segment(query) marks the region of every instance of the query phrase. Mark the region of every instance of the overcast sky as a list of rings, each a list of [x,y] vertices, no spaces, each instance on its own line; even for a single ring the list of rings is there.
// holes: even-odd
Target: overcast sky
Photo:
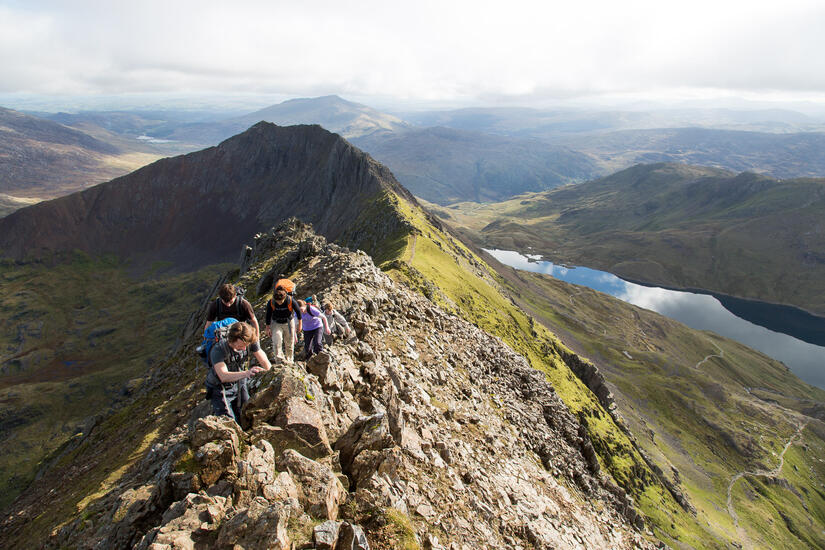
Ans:
[[[82,96],[220,94],[260,94],[279,99],[334,94],[380,104],[388,103],[462,105],[541,105],[563,100],[695,99],[739,97],[752,100],[803,100],[825,104],[825,3],[821,0],[744,1],[698,0],[687,2],[634,0],[451,1],[305,1],[112,0],[22,1],[0,0],[0,94]]]

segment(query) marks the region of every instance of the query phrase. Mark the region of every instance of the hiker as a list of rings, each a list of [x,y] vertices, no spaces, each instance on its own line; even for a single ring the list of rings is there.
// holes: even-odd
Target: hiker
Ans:
[[[332,343],[336,336],[347,337],[351,334],[351,329],[345,318],[340,313],[333,309],[332,303],[328,301],[323,304],[324,313],[331,334],[325,336],[325,341],[328,345]]]
[[[294,353],[294,346],[297,341],[297,335],[302,329],[302,317],[298,303],[293,296],[289,295],[287,289],[282,286],[276,286],[273,292],[273,297],[267,304],[265,321],[267,335],[272,337],[273,352],[276,360],[290,364],[293,363]],[[297,318],[297,332],[294,324]]]
[[[215,301],[211,302],[207,311],[205,330],[213,322],[222,320],[231,317],[243,322],[248,322],[256,330],[256,334],[260,333],[259,325],[251,304],[239,294],[234,286],[230,284],[224,284],[219,288],[218,297]]]
[[[237,322],[229,327],[227,334],[212,346],[209,357],[211,366],[207,375],[207,394],[211,400],[214,415],[229,416],[239,423],[242,406],[249,398],[247,381],[250,377],[271,368],[271,363],[259,345],[257,332],[249,323]],[[250,354],[256,358],[258,365],[243,369]]]
[[[320,310],[311,303],[315,301],[314,296],[303,300],[299,300],[298,302],[302,317],[302,324],[304,340],[305,359],[309,359],[313,355],[319,353],[323,350],[323,340],[324,334],[330,334],[328,323],[326,318]]]

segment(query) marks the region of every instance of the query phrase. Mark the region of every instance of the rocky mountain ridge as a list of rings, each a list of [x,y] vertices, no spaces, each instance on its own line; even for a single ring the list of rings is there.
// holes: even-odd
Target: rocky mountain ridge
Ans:
[[[174,262],[176,269],[185,270],[235,259],[239,247],[249,236],[266,229],[292,215],[308,221],[329,238],[366,250],[380,258],[379,242],[401,229],[398,217],[384,203],[389,192],[416,202],[395,180],[388,170],[335,134],[316,126],[280,127],[263,122],[215,147],[178,157],[164,159],[122,177],[75,194],[35,205],[0,219],[0,248],[7,256],[21,258],[77,249],[94,254],[113,253],[142,265],[158,261]],[[300,189],[309,190],[305,197]]]
[[[278,367],[257,379],[258,392],[244,409],[242,426],[208,415],[208,403],[201,401],[203,369],[193,365],[202,312],[191,315],[181,348],[153,373],[126,410],[98,422],[58,454],[0,529],[7,543],[24,541],[34,525],[67,521],[51,535],[46,547],[223,548],[555,548],[651,548],[655,546],[631,526],[644,526],[630,498],[604,474],[583,425],[560,400],[544,376],[502,342],[386,277],[363,252],[353,253],[311,233],[307,226],[291,221],[274,232],[258,236],[238,280],[255,302],[266,299],[257,288],[276,273],[289,273],[303,292],[331,300],[350,320],[358,337],[332,345],[327,352],[292,367]],[[143,440],[142,450],[124,463],[107,463],[114,455],[112,432],[125,445]],[[53,490],[59,479],[68,489],[90,479],[103,479],[93,494]],[[126,418],[135,425],[118,433],[117,422]],[[48,515],[60,509],[71,512],[65,517]],[[113,474],[94,477],[94,471],[101,468]]]

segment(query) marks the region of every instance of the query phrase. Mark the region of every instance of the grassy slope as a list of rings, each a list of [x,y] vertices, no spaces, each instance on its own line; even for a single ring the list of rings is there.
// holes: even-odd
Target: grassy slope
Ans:
[[[740,537],[727,510],[726,500],[729,481],[739,472],[774,469],[784,445],[793,434],[802,416],[798,412],[825,400],[825,391],[804,384],[779,363],[759,353],[711,333],[693,330],[662,316],[583,287],[574,286],[542,275],[501,268],[517,300],[560,334],[582,354],[593,359],[611,384],[620,408],[639,443],[671,480],[677,475],[698,513],[697,519],[717,539],[735,541]],[[784,474],[812,512],[806,514],[798,499],[787,498],[776,483],[767,486],[772,502],[743,498],[742,486],[760,478],[747,477],[735,484],[733,504],[750,539],[762,547],[772,546],[768,541],[778,541],[787,548],[825,545],[823,530],[825,493],[819,489],[825,480],[825,469],[819,459],[825,440],[825,424],[811,419],[804,433],[808,450],[794,444],[788,452]],[[770,534],[759,532],[766,519],[778,515],[780,510],[799,524],[805,518],[808,541],[803,545],[791,529],[775,522]],[[787,477],[788,463],[796,459],[803,461],[804,480]]]
[[[564,347],[555,335],[509,301],[501,291],[501,280],[468,249],[446,234],[427,223],[422,212],[401,201],[398,206],[419,233],[410,237],[402,262],[392,262],[384,266],[393,276],[402,279],[489,332],[498,336],[528,358],[534,367],[544,372],[573,412],[586,420],[589,432],[604,468],[637,499],[642,510],[652,523],[657,535],[666,540],[680,540],[696,548],[720,547],[719,541],[694,518],[681,509],[670,494],[657,481],[628,438],[613,421],[592,393],[566,366],[559,353]]]
[[[170,343],[158,345],[162,353],[152,367],[152,379],[135,396],[101,418],[99,423],[84,430],[84,437],[77,436],[56,447],[47,459],[50,465],[43,478],[37,482],[37,491],[24,493],[20,506],[37,508],[38,515],[13,533],[0,535],[0,541],[11,547],[31,546],[32,541],[44,541],[52,531],[76,517],[92,517],[103,513],[97,499],[122,483],[128,484],[133,467],[153,444],[164,439],[173,431],[185,425],[197,404],[203,401],[203,367],[193,350],[199,339],[192,338],[170,354]],[[180,281],[181,287],[166,284],[171,291],[186,289],[186,293],[195,303],[184,306],[174,305],[185,316],[169,320],[169,326],[174,327],[173,336],[179,336],[188,314],[199,309],[215,278],[214,270],[219,269],[222,276],[230,265],[204,272],[211,277],[207,286],[197,281],[203,278],[190,275],[194,280],[188,282]],[[238,280],[238,269],[231,270],[229,282],[246,288],[246,296],[256,312],[263,312],[268,295],[255,295],[257,283],[279,258],[278,252]],[[62,491],[50,493],[46,502],[40,494],[63,482]],[[300,280],[299,274],[289,274],[293,279]]]
[[[0,438],[0,508],[5,508],[30,482],[41,460],[80,430],[91,416],[103,413],[119,400],[128,380],[141,378],[151,365],[164,357],[180,333],[180,328],[220,271],[214,268],[182,276],[137,282],[128,277],[125,267],[112,258],[96,260],[76,254],[70,262],[53,265],[0,263],[0,292],[4,297],[4,306],[0,311]]]
[[[701,288],[725,294],[799,306],[819,314],[825,313],[825,231],[821,222],[825,206],[825,180],[797,180],[781,182],[746,173],[736,176],[718,170],[671,165],[639,166],[601,180],[522,197],[494,205],[464,204],[438,211],[449,216],[453,223],[466,229],[473,239],[487,246],[537,252],[556,260],[603,269],[628,278],[672,287]]]
[[[389,193],[376,208],[394,207],[400,210],[412,229],[409,235],[394,234],[372,253],[384,260],[383,267],[396,277],[406,280],[443,305],[458,312],[503,339],[526,356],[535,367],[545,372],[571,409],[585,419],[605,470],[632,492],[657,535],[665,540],[681,542],[695,548],[722,547],[730,537],[717,534],[703,523],[704,515],[697,519],[682,511],[668,492],[657,482],[631,442],[606,413],[595,397],[564,364],[558,352],[565,348],[553,334],[511,303],[501,292],[501,286],[507,282],[497,276],[466,248],[429,224],[421,211]],[[60,496],[34,521],[14,537],[19,540],[41,540],[45,532],[54,526],[55,518],[67,519],[78,514],[95,514],[94,495],[103,493],[128,474],[128,468],[140,455],[142,450],[182,421],[189,407],[181,403],[195,404],[200,390],[195,364],[185,349],[169,359],[159,371],[175,378],[163,384],[163,394],[141,395],[94,428],[92,435],[75,448],[70,444],[52,455],[59,466],[48,474],[59,477],[61,467],[71,471],[77,461],[91,465],[88,471],[80,472],[68,491]],[[133,422],[135,418],[154,418],[153,422]],[[254,304],[263,299],[250,294]],[[189,289],[192,296],[203,297]],[[182,319],[175,326],[179,330]]]

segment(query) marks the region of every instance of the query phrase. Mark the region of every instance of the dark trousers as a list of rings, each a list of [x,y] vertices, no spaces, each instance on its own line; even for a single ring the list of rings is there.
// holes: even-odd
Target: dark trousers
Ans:
[[[314,330],[304,331],[304,340],[305,358],[308,359],[313,355],[319,353],[323,350],[323,342],[324,330],[322,326]]]
[[[207,395],[210,399],[212,406],[214,415],[221,415],[228,416],[240,424],[240,415],[242,407],[249,399],[247,380],[244,379],[237,382],[217,385],[213,385],[207,382]]]

